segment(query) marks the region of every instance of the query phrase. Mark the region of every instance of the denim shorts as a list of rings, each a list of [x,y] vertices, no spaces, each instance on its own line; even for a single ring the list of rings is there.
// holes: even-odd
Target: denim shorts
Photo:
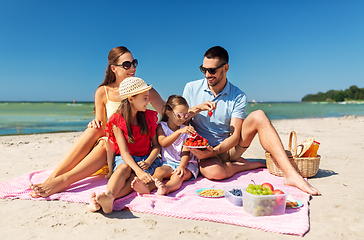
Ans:
[[[151,175],[153,175],[156,168],[161,166],[162,164],[162,163],[161,159],[157,157],[148,169],[143,171]],[[113,173],[119,165],[125,163],[120,154],[118,154],[114,157],[113,166]],[[149,157],[149,153],[148,155],[142,156],[131,156],[134,160],[136,163],[140,161],[144,161]]]
[[[187,165],[186,170],[187,168],[190,172],[191,170],[192,176],[189,180],[193,180],[197,178],[199,170],[197,164],[192,163],[194,162],[189,162]],[[163,162],[162,165],[165,165],[170,167],[174,170],[178,167],[180,163],[177,163],[169,161],[167,162]]]

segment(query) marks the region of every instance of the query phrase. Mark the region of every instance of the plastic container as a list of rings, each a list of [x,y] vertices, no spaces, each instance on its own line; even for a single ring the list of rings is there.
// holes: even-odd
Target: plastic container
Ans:
[[[251,214],[254,216],[261,216],[280,215],[285,213],[287,193],[283,194],[275,195],[255,195],[248,193],[244,188],[243,195],[243,199],[244,203],[243,207],[246,212]]]
[[[320,143],[316,141],[314,141],[308,150],[304,153],[302,157],[317,157],[317,153]]]
[[[246,188],[247,187],[237,186],[225,186],[227,187],[223,187],[223,189],[225,194],[225,198],[229,200],[232,203],[237,206],[243,206],[243,196],[236,196],[229,192],[234,189],[240,189],[242,192],[243,195]]]

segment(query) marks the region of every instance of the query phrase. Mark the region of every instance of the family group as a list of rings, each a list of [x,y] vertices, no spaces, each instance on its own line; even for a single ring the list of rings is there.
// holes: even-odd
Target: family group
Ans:
[[[241,157],[257,134],[262,147],[275,158],[284,174],[284,184],[294,186],[312,195],[316,195],[320,193],[297,173],[289,161],[278,134],[263,111],[257,110],[245,117],[247,102],[245,93],[226,79],[229,68],[229,56],[227,51],[219,46],[212,47],[205,52],[202,64],[199,68],[206,78],[187,83],[182,95],[171,95],[165,102],[157,91],[140,78],[134,76],[139,62],[125,46],[110,49],[104,81],[95,92],[95,119],[90,122],[88,127],[76,141],[53,172],[43,183],[30,185],[32,197],[46,197],[65,190],[69,185],[90,176],[107,165],[109,169],[107,190],[100,194],[92,193],[89,208],[93,212],[101,209],[106,213],[112,213],[114,200],[136,191],[141,194],[147,194],[157,188],[156,194],[163,195],[178,190],[184,181],[195,179],[199,173],[208,179],[219,180],[230,178],[236,173],[266,166],[261,162],[251,162]],[[208,140],[209,145],[203,149],[187,147],[183,145],[185,140],[197,134]],[[147,109],[149,102],[156,111]],[[158,112],[162,118],[158,121]]]

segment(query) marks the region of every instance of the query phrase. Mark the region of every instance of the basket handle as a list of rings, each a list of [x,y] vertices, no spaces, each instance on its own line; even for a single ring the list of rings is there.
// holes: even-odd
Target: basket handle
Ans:
[[[293,157],[297,157],[297,136],[295,131],[291,131],[289,138],[289,145],[288,150],[291,151]],[[292,140],[293,142],[293,149],[292,146]]]

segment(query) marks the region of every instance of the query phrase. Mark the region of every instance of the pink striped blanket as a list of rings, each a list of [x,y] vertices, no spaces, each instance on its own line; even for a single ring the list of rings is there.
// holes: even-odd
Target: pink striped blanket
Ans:
[[[266,169],[257,169],[236,174],[235,176],[227,180],[221,181],[213,181],[200,177],[197,180],[184,182],[182,186],[178,191],[171,193],[166,196],[156,196],[153,191],[151,194],[139,195],[134,192],[123,198],[115,200],[113,209],[116,211],[127,208],[132,211],[179,218],[210,221],[236,225],[259,229],[270,232],[303,236],[309,229],[308,207],[309,195],[293,187],[283,185],[283,178],[271,175]],[[270,182],[277,188],[290,193],[296,199],[300,200],[303,204],[302,208],[290,209],[286,209],[285,214],[281,215],[259,217],[255,217],[245,212],[241,206],[236,206],[224,198],[204,198],[199,196],[195,193],[196,189],[210,187],[221,188],[225,186],[247,186],[253,180],[258,184],[265,182]],[[89,203],[89,196],[92,191],[99,193],[105,191],[106,187],[107,181],[103,176],[90,177],[71,185],[64,192],[55,194],[47,198],[32,199],[29,195],[31,191],[28,187],[30,182],[35,183],[43,182],[49,176],[53,169],[31,173],[0,184],[0,198],[5,199],[12,199],[55,200],[82,203]]]

